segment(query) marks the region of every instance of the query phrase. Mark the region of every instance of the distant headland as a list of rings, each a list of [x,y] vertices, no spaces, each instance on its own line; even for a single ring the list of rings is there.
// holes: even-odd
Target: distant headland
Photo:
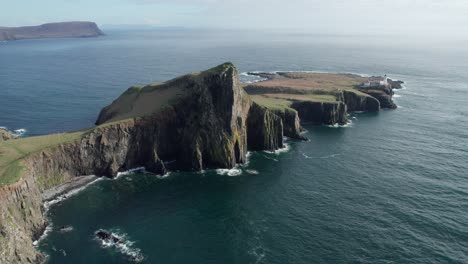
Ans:
[[[36,26],[12,27],[0,27],[0,41],[8,41],[26,39],[57,38],[72,38],[95,37],[105,35],[99,28],[96,23],[92,22],[77,21],[75,22],[67,22],[49,23]]]

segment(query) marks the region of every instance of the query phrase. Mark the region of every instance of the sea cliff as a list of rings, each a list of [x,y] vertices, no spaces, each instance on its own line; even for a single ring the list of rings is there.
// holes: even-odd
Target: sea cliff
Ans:
[[[230,62],[208,70],[185,75],[163,83],[131,87],[99,113],[95,127],[75,132],[0,141],[0,263],[42,263],[46,258],[32,245],[47,226],[43,202],[54,197],[53,189],[62,187],[87,175],[103,176],[113,178],[120,172],[143,166],[149,172],[160,174],[173,170],[201,170],[213,168],[229,168],[247,162],[247,151],[278,150],[284,146],[283,136],[303,140],[301,122],[310,122],[316,124],[343,124],[347,122],[347,111],[379,111],[382,105],[379,100],[361,91],[344,89],[311,92],[298,86],[245,85],[240,83],[237,70]],[[289,79],[296,76],[284,74]]]
[[[40,194],[49,189],[70,181],[82,175],[93,175],[115,177],[119,172],[142,166],[148,171],[158,174],[165,174],[168,167],[189,170],[200,170],[208,168],[231,168],[240,163],[245,163],[248,149],[257,150],[275,150],[282,147],[283,133],[282,119],[266,108],[256,105],[243,90],[239,82],[236,68],[230,62],[204,72],[190,74],[162,84],[130,89],[100,113],[96,127],[78,132],[15,140],[0,144],[0,152],[9,154],[0,160],[0,192],[2,199],[2,205],[0,209],[0,263],[40,263],[45,257],[34,249],[33,242],[46,226],[43,208]],[[156,106],[151,102],[145,105],[146,100],[173,90],[177,91],[167,95],[164,105]]]

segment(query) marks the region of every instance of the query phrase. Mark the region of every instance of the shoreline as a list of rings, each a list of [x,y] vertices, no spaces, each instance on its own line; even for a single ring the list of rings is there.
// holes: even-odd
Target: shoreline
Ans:
[[[102,178],[103,177],[98,177],[94,175],[87,176],[80,176],[75,178],[68,182],[62,184],[58,186],[45,190],[42,194],[42,198],[44,205],[47,204],[53,203],[53,201],[58,199],[62,200],[66,198],[71,194],[88,185]],[[59,198],[64,197],[61,199]]]

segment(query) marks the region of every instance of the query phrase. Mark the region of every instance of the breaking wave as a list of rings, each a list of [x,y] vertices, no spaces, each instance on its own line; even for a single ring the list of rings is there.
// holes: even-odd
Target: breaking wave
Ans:
[[[238,176],[242,174],[242,170],[238,168],[234,167],[236,168],[228,169],[216,169],[216,173],[219,175],[225,175],[233,177],[234,176]]]
[[[129,239],[127,234],[119,232],[121,230],[116,230],[110,234],[118,239],[117,243],[111,239],[107,240],[103,240],[95,238],[101,245],[101,247],[106,249],[113,248],[122,254],[128,257],[131,261],[139,263],[143,261],[145,256],[141,253],[141,249],[134,247],[135,242]]]

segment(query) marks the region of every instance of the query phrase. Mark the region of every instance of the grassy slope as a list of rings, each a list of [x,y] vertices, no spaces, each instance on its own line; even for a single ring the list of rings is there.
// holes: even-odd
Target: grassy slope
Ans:
[[[20,178],[25,167],[24,164],[24,158],[47,148],[50,148],[64,143],[71,142],[79,139],[84,133],[84,131],[59,134],[54,134],[43,136],[26,138],[1,142],[0,143],[0,186],[11,184],[17,182]]]
[[[24,138],[15,140],[0,142],[0,187],[15,183],[20,179],[25,168],[24,159],[29,156],[48,148],[52,148],[61,144],[77,141],[91,131],[127,120],[133,118],[155,113],[174,103],[188,92],[192,84],[207,74],[220,73],[233,66],[231,63],[226,63],[217,67],[201,72],[189,74],[163,83],[155,83],[145,86],[132,86],[108,107],[110,111],[117,111],[118,115],[99,126],[85,130],[71,133],[53,134],[44,136]]]

